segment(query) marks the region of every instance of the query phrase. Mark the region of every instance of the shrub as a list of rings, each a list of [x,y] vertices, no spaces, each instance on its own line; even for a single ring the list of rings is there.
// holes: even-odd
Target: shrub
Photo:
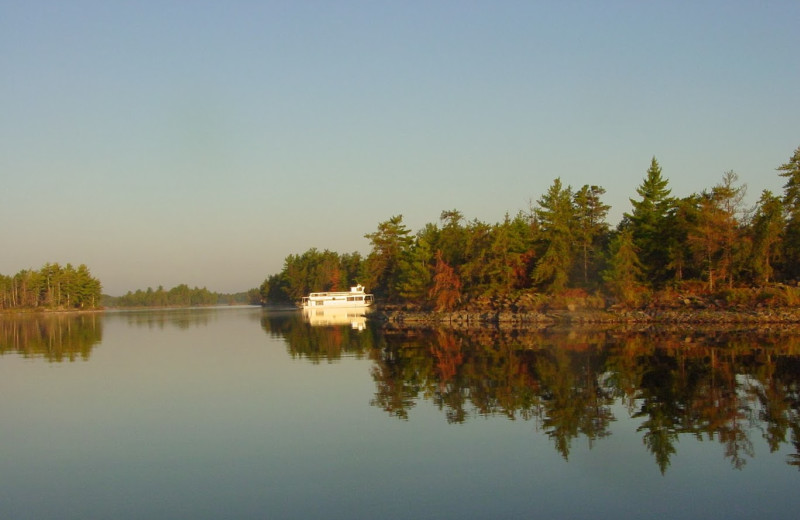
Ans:
[[[751,289],[745,288],[725,288],[718,291],[715,296],[716,299],[724,301],[728,305],[753,305],[755,293]]]

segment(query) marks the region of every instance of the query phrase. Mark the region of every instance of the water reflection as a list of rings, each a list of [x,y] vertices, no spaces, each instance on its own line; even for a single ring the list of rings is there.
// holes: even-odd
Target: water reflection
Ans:
[[[336,316],[336,320],[329,314],[318,319],[310,317],[307,313],[296,311],[266,312],[261,319],[261,326],[270,336],[282,338],[286,341],[289,354],[294,358],[305,358],[315,363],[339,361],[343,356],[363,358],[375,349],[377,332],[373,327],[369,327],[366,319],[362,314],[355,327],[352,320],[356,317],[345,314]]]
[[[298,311],[276,313],[251,310],[240,317],[256,321],[267,334],[283,340],[291,358],[326,364],[348,357],[368,360],[375,391],[364,399],[393,418],[410,421],[422,401],[434,405],[448,423],[462,423],[481,417],[502,417],[531,423],[534,434],[545,436],[564,459],[568,459],[575,443],[582,440],[592,447],[615,433],[636,434],[662,473],[667,471],[679,450],[679,440],[690,438],[715,444],[734,469],[742,469],[757,455],[755,447],[761,439],[771,452],[787,453],[786,463],[800,469],[800,332],[793,330],[741,330],[645,328],[641,329],[551,328],[524,331],[478,330],[381,330],[367,319],[363,327],[344,325],[319,325]],[[95,314],[50,314],[0,318],[0,355],[11,354],[53,362],[87,360],[102,338],[104,320],[138,328],[205,327],[230,311],[206,310]],[[234,338],[240,329],[233,327],[227,334]]]
[[[88,360],[93,348],[102,341],[102,319],[97,313],[83,314],[59,314],[47,313],[0,317],[0,355],[15,353],[26,358],[39,358],[52,362],[75,361],[79,359]]]
[[[302,311],[304,320],[313,326],[349,325],[352,329],[360,331],[366,329],[367,319],[367,308],[303,308]]]
[[[114,311],[107,313],[108,316],[124,320],[128,325],[163,330],[168,326],[175,327],[182,330],[186,330],[192,327],[205,326],[220,318],[220,314],[240,309],[257,308],[252,306],[221,306],[217,307],[176,308],[154,309]]]
[[[358,334],[347,327],[318,328],[298,319],[279,325],[293,357],[305,357],[314,362],[338,359],[345,351],[368,357],[374,362],[371,372],[377,389],[370,403],[396,418],[408,420],[420,400],[432,402],[450,423],[461,423],[475,417],[498,416],[533,422],[535,430],[547,436],[566,460],[576,439],[585,439],[591,446],[612,434],[612,423],[623,420],[637,431],[662,473],[667,470],[683,435],[719,444],[733,468],[742,469],[755,455],[753,445],[754,436],[762,436],[773,453],[788,445],[794,448],[786,463],[800,468],[800,336],[794,330],[789,333],[772,331],[657,329],[553,329],[505,332],[492,329],[476,331],[430,330],[396,331],[384,334],[370,328]],[[264,329],[278,331],[276,323],[268,323]]]

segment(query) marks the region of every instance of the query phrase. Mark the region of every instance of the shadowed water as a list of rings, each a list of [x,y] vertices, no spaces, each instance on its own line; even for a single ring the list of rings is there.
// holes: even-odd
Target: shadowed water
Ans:
[[[0,318],[0,514],[0,518],[604,518],[656,516],[674,518],[789,518],[800,505],[800,335],[781,329],[748,330],[547,328],[533,331],[380,331],[368,320],[347,316],[341,321],[243,307]]]

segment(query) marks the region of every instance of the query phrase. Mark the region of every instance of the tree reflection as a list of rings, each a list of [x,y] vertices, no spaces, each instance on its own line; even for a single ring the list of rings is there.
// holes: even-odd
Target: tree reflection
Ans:
[[[172,326],[182,330],[186,330],[192,327],[201,326],[206,326],[213,320],[217,318],[218,309],[208,308],[203,309],[177,308],[170,308],[168,309],[155,309],[124,311],[114,314],[123,318],[127,324],[143,328],[163,330],[168,326]]]
[[[13,352],[27,358],[42,358],[50,362],[76,361],[78,359],[88,360],[95,345],[99,344],[102,338],[101,318],[95,313],[88,314],[50,314],[0,318],[0,355]]]
[[[640,420],[637,429],[662,474],[668,469],[682,434],[718,443],[734,469],[742,469],[755,454],[751,433],[761,430],[772,452],[787,444],[787,436],[800,454],[800,396],[798,392],[799,362],[795,337],[769,337],[734,332],[705,334],[653,329],[641,331],[575,329],[526,332],[429,330],[385,336],[385,345],[374,357],[373,375],[377,390],[371,403],[398,418],[407,419],[418,400],[428,400],[443,411],[448,422],[462,422],[478,416],[501,415],[511,419],[533,420],[563,457],[568,459],[573,441],[585,437],[591,449],[595,442],[611,434],[610,424],[615,420],[613,405],[622,404],[632,419]],[[794,454],[787,463],[800,466],[800,456]]]
[[[427,400],[439,409],[449,423],[461,423],[476,417],[500,416],[534,422],[537,429],[549,438],[558,452],[568,460],[574,441],[585,438],[590,448],[613,432],[614,410],[625,410],[662,474],[668,470],[682,435],[715,443],[734,469],[741,469],[756,455],[752,435],[761,433],[772,453],[786,446],[795,448],[786,463],[800,467],[800,335],[761,331],[712,330],[653,328],[547,328],[539,330],[510,331],[499,329],[460,330],[442,329],[379,330],[373,324],[361,332],[348,327],[316,327],[306,323],[296,313],[288,317],[262,317],[263,330],[286,339],[290,356],[317,362],[339,360],[344,354],[371,359],[375,392],[370,403],[393,417],[408,421],[417,403]]]
[[[261,326],[270,336],[283,338],[287,342],[288,353],[294,358],[305,358],[315,363],[336,361],[347,355],[359,358],[365,357],[375,346],[375,331],[370,329],[364,330],[356,330],[349,326],[343,325],[336,325],[316,326],[305,321],[300,312],[267,312],[261,316]]]

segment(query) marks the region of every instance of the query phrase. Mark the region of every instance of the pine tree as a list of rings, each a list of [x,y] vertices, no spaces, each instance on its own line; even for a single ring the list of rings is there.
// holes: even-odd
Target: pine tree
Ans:
[[[784,253],[786,269],[786,276],[793,279],[800,277],[800,147],[798,147],[788,162],[778,167],[779,175],[788,179],[784,187],[783,203],[787,214],[787,222],[784,240]]]
[[[725,242],[724,230],[727,225],[727,215],[721,209],[718,201],[713,193],[704,192],[699,199],[698,210],[698,218],[696,224],[691,230],[688,237],[688,242],[696,258],[707,278],[708,290],[713,291],[721,269],[724,273],[723,260],[723,250]]]
[[[405,300],[419,302],[425,300],[429,293],[432,279],[431,270],[431,264],[433,257],[429,243],[425,235],[420,233],[415,242],[402,257],[399,264],[398,280],[396,289],[399,296]]]
[[[779,197],[775,196],[768,190],[764,190],[757,204],[751,227],[753,235],[753,254],[752,259],[753,269],[760,283],[767,284],[773,277],[776,261],[779,255],[782,234],[785,223],[783,204]]]
[[[581,251],[582,261],[583,281],[584,285],[588,285],[589,279],[590,266],[601,239],[607,232],[608,225],[605,221],[610,206],[602,203],[600,197],[605,193],[605,189],[597,186],[584,185],[574,196],[574,202],[577,223],[576,230],[576,237],[578,245]]]
[[[637,291],[641,285],[642,267],[636,249],[630,229],[622,229],[612,240],[610,246],[610,257],[608,267],[603,273],[603,278],[610,292],[618,298],[620,302],[626,304],[635,302]]]
[[[539,206],[534,211],[544,239],[547,245],[544,254],[537,263],[533,273],[533,278],[536,283],[544,284],[552,292],[559,292],[566,288],[569,282],[569,275],[573,266],[575,253],[574,240],[574,230],[575,212],[572,199],[573,195],[570,187],[563,187],[560,178],[556,178],[546,194],[537,202]]]
[[[743,200],[746,193],[746,185],[736,186],[738,175],[732,171],[728,171],[723,174],[723,181],[712,189],[713,198],[721,214],[720,225],[720,231],[722,242],[721,261],[722,275],[727,277],[729,289],[733,287],[734,280],[738,275],[743,263],[741,231],[739,218],[743,211]]]
[[[402,215],[396,215],[378,225],[378,231],[364,235],[372,244],[372,250],[364,263],[366,285],[372,288],[373,292],[392,300],[397,299],[397,282],[399,278],[399,262],[414,240],[409,236],[410,232],[402,222]]]
[[[645,273],[651,285],[659,285],[665,281],[670,273],[667,267],[669,263],[669,249],[668,242],[664,238],[668,234],[667,222],[675,204],[674,199],[670,197],[671,190],[667,188],[669,180],[662,178],[661,167],[654,156],[643,182],[636,190],[641,200],[630,199],[633,209],[632,213],[624,215],[629,220],[634,243],[638,249]]]

